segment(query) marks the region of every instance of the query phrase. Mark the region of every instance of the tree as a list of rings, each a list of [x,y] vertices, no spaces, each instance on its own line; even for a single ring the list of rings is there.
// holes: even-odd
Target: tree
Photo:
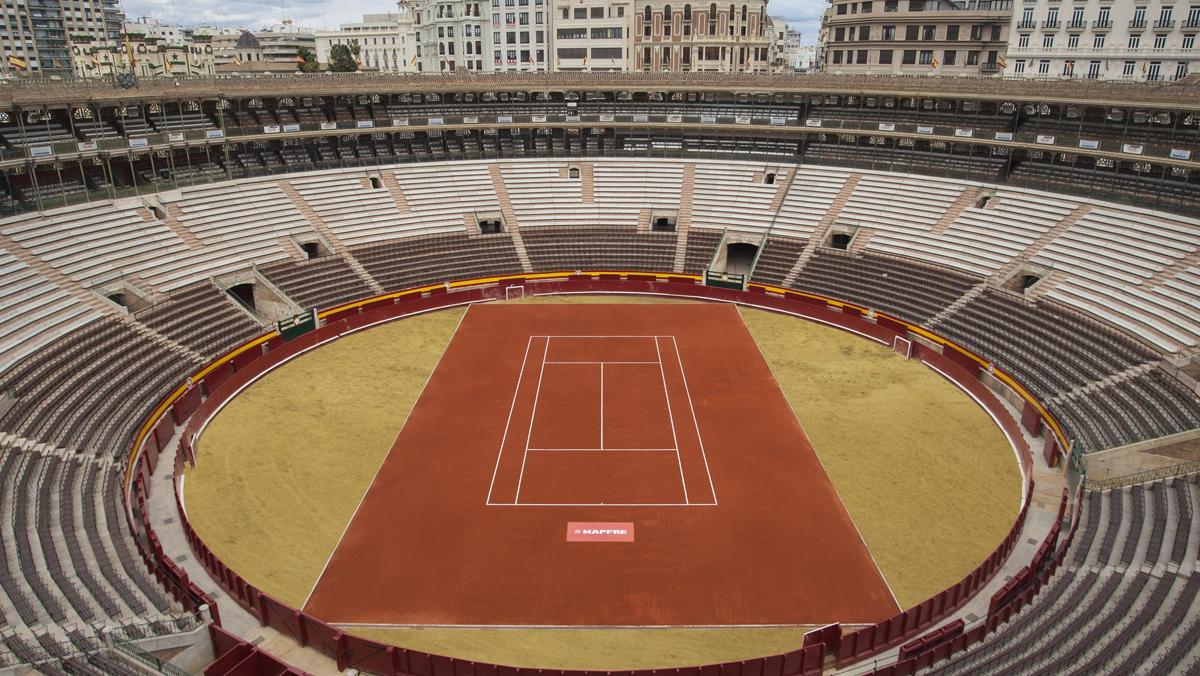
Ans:
[[[360,49],[357,41],[351,41],[349,45],[332,45],[330,49],[330,70],[334,72],[353,72],[358,70],[358,64],[357,59]]]
[[[297,52],[298,58],[303,60],[298,65],[298,70],[303,73],[315,73],[320,69],[315,55],[311,50],[306,47],[298,47]]]

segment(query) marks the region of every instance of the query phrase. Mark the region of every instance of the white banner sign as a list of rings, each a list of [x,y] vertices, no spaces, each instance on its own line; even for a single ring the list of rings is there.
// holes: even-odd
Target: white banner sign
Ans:
[[[210,139],[214,139],[225,138],[224,130],[217,129],[215,130],[206,130],[206,138]]]
[[[1053,145],[1056,140],[1054,136],[1044,135],[1037,135],[1035,141],[1039,144],[1049,145]]]
[[[271,134],[280,133],[281,129],[279,125],[268,125],[263,127],[263,133],[267,134]]]
[[[1004,141],[1012,141],[1014,137],[1013,133],[1009,132],[995,132],[994,137],[995,140]]]
[[[478,123],[478,116],[464,116],[463,122],[467,124],[474,124]]]
[[[932,135],[934,132],[934,128],[931,126],[917,126],[917,134],[928,135]]]
[[[182,132],[168,132],[168,142],[179,142],[185,140],[185,134]]]
[[[337,122],[320,122],[320,130],[333,130],[337,129]]]
[[[822,120],[818,119],[806,119],[805,123],[806,127],[814,127],[818,128],[822,126]]]
[[[970,129],[956,128],[954,134],[957,137],[968,138],[972,138],[974,134],[974,130]]]
[[[130,148],[143,148],[148,147],[149,143],[147,138],[143,137],[137,137],[128,139],[128,144]]]
[[[285,124],[282,129],[286,133],[295,132],[299,132],[301,129],[300,124],[294,123],[290,124]]]
[[[97,150],[98,146],[96,141],[92,140],[92,141],[79,142],[77,145],[80,152],[94,151]]]
[[[364,128],[374,128],[374,120],[358,120],[356,126],[361,129]]]
[[[29,151],[31,157],[47,157],[53,155],[52,147],[49,145],[44,145],[40,146],[32,146]]]
[[[1080,139],[1078,143],[1078,147],[1082,149],[1092,150],[1096,150],[1100,147],[1100,143],[1098,140],[1084,139]]]
[[[1143,154],[1144,150],[1144,146],[1139,144],[1129,144],[1127,143],[1122,145],[1122,151],[1126,153],[1139,155]]]
[[[894,132],[896,128],[895,123],[887,122],[879,122],[878,125],[878,130],[881,131]]]
[[[1184,149],[1171,149],[1169,155],[1170,159],[1183,160],[1190,160],[1192,155],[1192,151]]]

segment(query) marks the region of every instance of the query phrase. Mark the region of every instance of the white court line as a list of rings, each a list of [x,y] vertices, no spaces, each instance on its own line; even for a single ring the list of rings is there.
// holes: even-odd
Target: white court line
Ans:
[[[534,421],[535,419],[537,406],[540,395],[540,389],[544,373],[545,360],[550,343],[551,338],[547,336],[543,355],[539,371],[539,375],[537,387],[535,391],[535,397],[531,413],[527,437],[524,447],[522,462],[514,499],[514,504],[519,503],[519,494],[522,483]]]
[[[680,371],[680,375],[688,398],[688,403],[691,413],[698,441],[702,455],[713,501],[713,505],[717,503],[717,498],[706,454],[693,403],[687,381],[686,374],[683,367],[680,353],[677,342],[673,336],[670,336],[674,346]]]
[[[364,503],[367,496],[373,488],[395,445],[413,413],[418,407],[429,383],[440,366],[449,348],[473,305],[468,305],[459,320],[435,366],[429,373],[416,400],[383,457],[368,487],[363,493],[350,518],[347,522],[335,546],[329,555],[301,608],[301,611],[307,606],[326,572],[334,556],[341,546],[343,540]]]
[[[690,502],[688,495],[686,481],[678,446],[678,442],[668,388],[665,377],[665,371],[663,367],[661,356],[661,351],[657,336],[655,342],[656,351],[659,358],[658,362],[663,386],[664,399],[665,399],[675,447],[675,451],[684,495],[685,503]]]
[[[511,422],[511,417],[514,410],[532,342],[532,335],[528,340],[515,388],[498,453],[485,504],[491,504],[491,497],[494,487],[494,483],[498,472],[498,468],[503,454],[505,445]]]
[[[677,448],[612,448],[529,448],[528,451],[533,452],[622,452],[626,451],[637,452],[676,452]]]
[[[600,361],[570,361],[548,360],[545,364],[576,364],[580,365],[613,364],[657,364],[660,362],[652,361],[614,361],[610,360]]]
[[[717,506],[717,503],[708,502],[704,503],[689,502],[681,503],[608,503],[604,502],[592,503],[527,503],[492,503],[492,506],[527,507],[641,507],[685,507],[708,506]]]
[[[599,432],[600,438],[600,448],[604,450],[604,362],[600,362],[600,379],[599,383],[600,395],[599,405],[600,421],[599,420],[600,428]]]

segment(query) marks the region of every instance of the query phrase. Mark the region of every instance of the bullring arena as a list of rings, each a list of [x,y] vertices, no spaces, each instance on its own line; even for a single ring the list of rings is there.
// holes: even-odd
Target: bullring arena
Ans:
[[[680,78],[605,76],[459,79],[268,77],[111,91],[70,84],[14,85],[0,104],[6,191],[0,238],[5,328],[0,336],[0,487],[6,495],[0,574],[0,673],[433,674],[620,673],[634,674],[1199,673],[1200,539],[1193,516],[1200,505],[1200,239],[1195,86],[943,81],[918,94],[904,78]]]

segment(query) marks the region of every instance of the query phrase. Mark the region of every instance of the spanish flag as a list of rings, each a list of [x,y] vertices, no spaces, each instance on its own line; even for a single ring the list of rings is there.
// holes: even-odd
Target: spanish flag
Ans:
[[[410,62],[410,64],[416,64],[418,56],[414,54]]]
[[[933,57],[930,64],[931,68],[935,69],[939,67],[939,62],[937,58]]]
[[[19,56],[10,54],[8,57],[8,63],[10,67],[24,70],[28,68],[28,64],[27,60]]]
[[[297,53],[296,60],[298,64],[302,64],[307,63],[305,59],[302,55],[298,54]]]
[[[1003,56],[998,56],[997,58],[997,62],[999,66],[1001,69],[1005,69],[1007,65],[1005,60]]]
[[[127,33],[124,35],[125,41],[125,45],[130,67],[131,69],[136,68],[137,62],[134,54],[134,50]]]

